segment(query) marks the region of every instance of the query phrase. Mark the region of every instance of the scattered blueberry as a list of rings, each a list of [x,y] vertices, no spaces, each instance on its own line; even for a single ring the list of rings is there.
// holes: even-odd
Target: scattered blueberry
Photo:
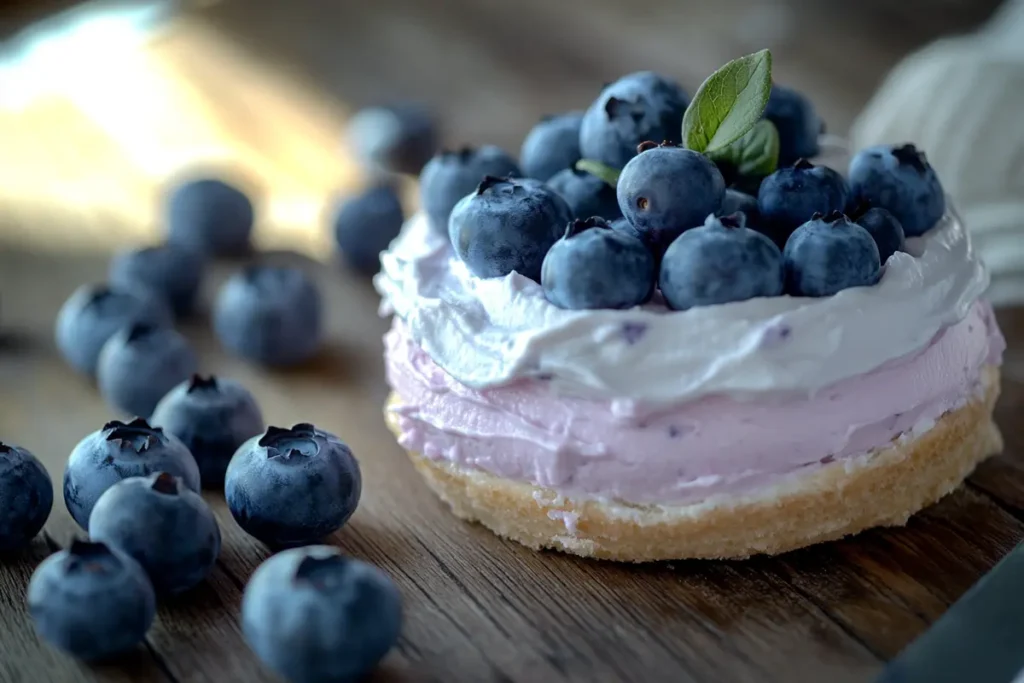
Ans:
[[[139,563],[148,575],[156,591],[167,594],[177,594],[194,587],[207,576],[219,555],[221,546],[221,534],[213,513],[201,496],[183,485],[181,479],[165,472],[161,472],[142,477],[132,477],[115,483],[102,494],[90,514],[89,523],[90,538],[127,554]]]
[[[252,394],[237,381],[210,376],[206,378],[194,375],[191,379],[180,384],[164,396],[153,413],[151,423],[179,439],[190,451],[197,462],[204,487],[222,487],[226,470],[230,459],[241,444],[264,431],[264,424],[261,412]]]
[[[315,283],[302,271],[296,268],[264,265],[248,266],[227,280],[220,291],[215,303],[213,315],[214,331],[223,346],[240,357],[271,366],[293,365],[308,359],[318,351],[322,342],[322,297]]]
[[[261,437],[254,437],[240,447],[228,466],[225,481],[225,496],[230,511],[243,530],[272,547],[298,546],[315,543],[341,527],[355,511],[361,492],[361,475],[358,463],[347,446],[335,436],[308,424],[297,424],[289,430],[270,426]]]
[[[583,219],[593,217],[599,217],[611,220],[623,217],[619,207],[615,188],[599,178],[589,173],[572,168],[565,168],[548,180],[547,184],[567,202],[574,218]]]
[[[945,195],[937,175],[924,154],[913,145],[907,144],[900,146],[883,145],[866,148],[853,157],[849,169],[850,181],[854,199],[889,210],[900,223],[907,237],[920,236],[932,228],[945,212]]]
[[[139,564],[129,557],[100,543],[92,543],[75,540],[69,548],[52,554],[37,567],[28,586],[27,597],[29,612],[39,635],[50,644],[86,661],[104,660],[130,650],[142,642],[155,616],[156,599],[153,587]]]
[[[0,442],[0,499],[4,505],[0,509],[0,552],[8,552],[27,547],[42,528],[49,516],[53,502],[53,490],[49,474],[35,456],[25,449]]]
[[[218,179],[202,178],[186,182],[173,189],[168,200],[168,241],[186,248],[212,255],[239,255],[249,252],[251,235],[254,221],[254,210],[251,202],[244,192]]]
[[[780,145],[779,166],[789,166],[801,158],[812,158],[820,152],[818,139],[823,130],[823,124],[810,101],[800,93],[792,89],[774,84],[763,117],[772,122],[778,131]]]
[[[116,254],[111,261],[108,278],[112,286],[125,291],[133,291],[140,288],[147,290],[160,299],[178,316],[188,315],[193,310],[198,294],[204,267],[204,257],[198,252],[171,244],[124,250]]]
[[[388,185],[380,185],[371,188],[359,195],[344,200],[339,206],[333,220],[335,242],[344,260],[357,271],[372,274],[380,269],[380,255],[398,235],[404,222],[404,214],[400,199],[393,188]]]
[[[579,140],[583,112],[572,112],[561,115],[545,117],[530,131],[524,140],[520,155],[520,163],[525,176],[543,181],[547,181],[560,171],[574,166],[581,158]]]
[[[884,265],[892,254],[898,251],[905,251],[905,237],[903,229],[900,223],[892,213],[885,209],[878,207],[874,207],[860,213],[855,218],[855,222],[869,232],[875,241],[879,251],[880,261]]]
[[[452,212],[450,223],[450,237],[456,253],[474,275],[483,278],[503,277],[513,271],[539,282],[544,257],[550,247],[559,239],[571,217],[570,207],[557,193],[542,182],[532,179],[501,179],[488,176],[478,186],[475,192],[462,199]]]
[[[197,371],[198,359],[187,339],[173,328],[137,323],[121,330],[104,345],[97,367],[97,381],[100,392],[108,404],[128,414],[149,418],[162,396]]]
[[[58,350],[72,368],[83,374],[94,375],[102,347],[118,330],[135,323],[143,323],[168,326],[172,324],[172,315],[164,304],[147,291],[123,291],[104,285],[83,285],[77,289],[63,305],[58,314],[55,326],[55,339]]]
[[[827,215],[845,208],[849,192],[845,179],[833,169],[823,166],[815,166],[801,158],[792,166],[779,169],[762,181],[758,197],[758,208],[763,224],[754,226],[765,231],[778,245],[783,246],[793,230],[807,222],[815,212]]]
[[[257,568],[245,589],[242,604],[242,629],[248,643],[259,658],[282,677],[295,683],[337,683],[361,680],[379,663],[398,640],[402,622],[401,595],[391,579],[379,569],[365,562],[343,556],[337,548],[330,546],[313,546],[279,552]]]
[[[425,108],[412,103],[371,107],[357,112],[350,120],[347,127],[347,138],[356,155],[365,167],[378,172],[418,175],[437,150],[439,136],[435,120]]]
[[[583,158],[595,160],[618,169],[623,168],[637,153],[637,146],[647,140],[677,144],[681,141],[682,120],[690,99],[678,84],[656,73],[645,71],[627,75],[605,87],[599,96],[584,114],[580,131],[580,150]]]
[[[715,213],[721,208],[725,193],[724,179],[715,165],[705,155],[680,147],[644,143],[639,148],[640,152],[622,170],[617,187],[618,202],[623,214],[644,238],[649,247],[660,253],[684,231],[702,225],[708,215]]]
[[[479,148],[465,148],[456,152],[445,151],[434,156],[424,168],[420,176],[420,186],[421,204],[431,226],[438,234],[449,235],[449,218],[456,204],[467,195],[473,192],[485,176],[505,177],[522,175],[514,160],[503,150],[495,146],[484,146]]]
[[[82,528],[88,531],[89,517],[96,502],[109,487],[126,478],[146,476],[155,472],[166,472],[182,478],[186,486],[196,492],[200,491],[200,474],[194,459],[186,447],[177,438],[149,425],[144,419],[137,418],[127,423],[115,420],[107,423],[99,430],[87,436],[76,445],[69,457],[63,479],[63,493],[66,506],[71,515]]]
[[[588,309],[626,309],[642,304],[650,297],[655,281],[655,259],[641,240],[624,232],[615,230],[603,219],[593,218],[585,220],[576,220],[569,225],[564,237],[552,246],[544,260],[541,281],[547,300],[561,308],[577,310]]]
[[[742,301],[757,297],[774,297],[783,293],[783,271],[782,256],[777,246],[766,236],[745,226],[745,218],[742,212],[721,218],[709,216],[704,225],[683,233],[669,247],[662,260],[659,281],[660,288],[669,306],[676,310]]]
[[[784,260],[787,292],[795,296],[821,297],[830,296],[846,288],[874,285],[880,277],[880,264],[879,251],[872,236],[862,227],[852,222],[843,214],[836,212],[827,217],[817,215],[793,232],[785,245]]]
[[[740,212],[744,213],[747,226],[757,226],[760,222],[760,215],[758,209],[757,198],[753,196],[731,188],[726,190],[721,207],[717,215],[722,216],[728,216]]]

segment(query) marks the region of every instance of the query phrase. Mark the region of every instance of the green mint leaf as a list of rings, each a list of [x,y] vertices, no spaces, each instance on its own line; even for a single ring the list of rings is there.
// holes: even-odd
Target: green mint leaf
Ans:
[[[772,122],[762,118],[742,137],[726,147],[707,154],[713,161],[729,163],[741,176],[763,178],[774,172],[778,166],[780,144],[778,131]]]
[[[597,161],[588,159],[582,159],[576,163],[575,168],[580,171],[588,173],[595,176],[614,188],[617,184],[620,175],[620,171],[612,167]]]
[[[692,150],[707,153],[725,148],[743,136],[761,119],[771,91],[771,53],[766,49],[730,62],[715,72],[701,85],[684,115],[682,136],[685,146]]]

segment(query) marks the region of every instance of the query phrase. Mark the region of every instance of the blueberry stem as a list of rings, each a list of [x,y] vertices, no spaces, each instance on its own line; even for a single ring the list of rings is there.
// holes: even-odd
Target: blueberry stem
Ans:
[[[209,389],[216,390],[218,387],[217,379],[213,374],[205,378],[197,373],[192,375],[189,385],[187,389],[187,393],[191,393],[196,390],[202,390]]]
[[[11,453],[15,450],[10,446],[1,441],[0,442],[0,454],[7,454]]]
[[[161,472],[156,477],[151,485],[151,489],[160,493],[168,495],[178,495],[179,491],[176,477],[166,472]]]
[[[569,238],[591,229],[611,229],[610,225],[607,221],[597,216],[584,219],[575,219],[568,224],[564,237]]]
[[[637,146],[637,154],[639,154],[649,150],[654,149],[659,147],[658,143],[650,140],[642,142]]]
[[[800,157],[793,165],[794,168],[802,170],[806,170],[814,168],[814,165],[806,159]]]

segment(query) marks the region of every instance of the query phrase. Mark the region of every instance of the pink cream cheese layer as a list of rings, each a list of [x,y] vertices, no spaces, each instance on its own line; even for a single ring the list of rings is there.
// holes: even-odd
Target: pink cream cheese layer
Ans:
[[[740,402],[723,396],[707,397],[672,408],[649,411],[629,400],[595,401],[555,395],[544,381],[533,379],[485,390],[468,389],[446,373],[411,339],[399,318],[385,339],[388,380],[403,403],[397,409],[401,446],[431,458],[552,489],[563,495],[613,499],[631,503],[690,504],[718,495],[739,495],[778,483],[788,476],[829,462],[865,454],[908,432],[925,430],[944,414],[980,394],[984,366],[1000,363],[1005,344],[987,303],[977,302],[964,320],[941,331],[923,350],[865,374],[830,386],[813,397],[773,396]]]

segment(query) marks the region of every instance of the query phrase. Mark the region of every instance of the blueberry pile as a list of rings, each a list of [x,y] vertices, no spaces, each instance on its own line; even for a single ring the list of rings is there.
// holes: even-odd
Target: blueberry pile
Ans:
[[[826,297],[851,287],[873,286],[881,279],[889,256],[905,249],[905,238],[920,236],[933,227],[945,213],[945,196],[939,180],[922,152],[910,145],[878,146],[860,151],[843,172],[807,160],[818,154],[823,124],[810,101],[799,92],[771,82],[771,55],[765,51],[733,61],[708,78],[692,99],[674,81],[653,72],[632,73],[608,85],[585,111],[546,117],[525,137],[519,165],[510,155],[493,146],[437,154],[424,168],[420,185],[422,204],[431,227],[450,238],[454,252],[476,277],[497,278],[515,272],[540,283],[549,302],[565,309],[624,309],[647,303],[658,289],[667,305],[676,310],[775,296]],[[738,80],[751,84],[741,93],[732,92]]]

